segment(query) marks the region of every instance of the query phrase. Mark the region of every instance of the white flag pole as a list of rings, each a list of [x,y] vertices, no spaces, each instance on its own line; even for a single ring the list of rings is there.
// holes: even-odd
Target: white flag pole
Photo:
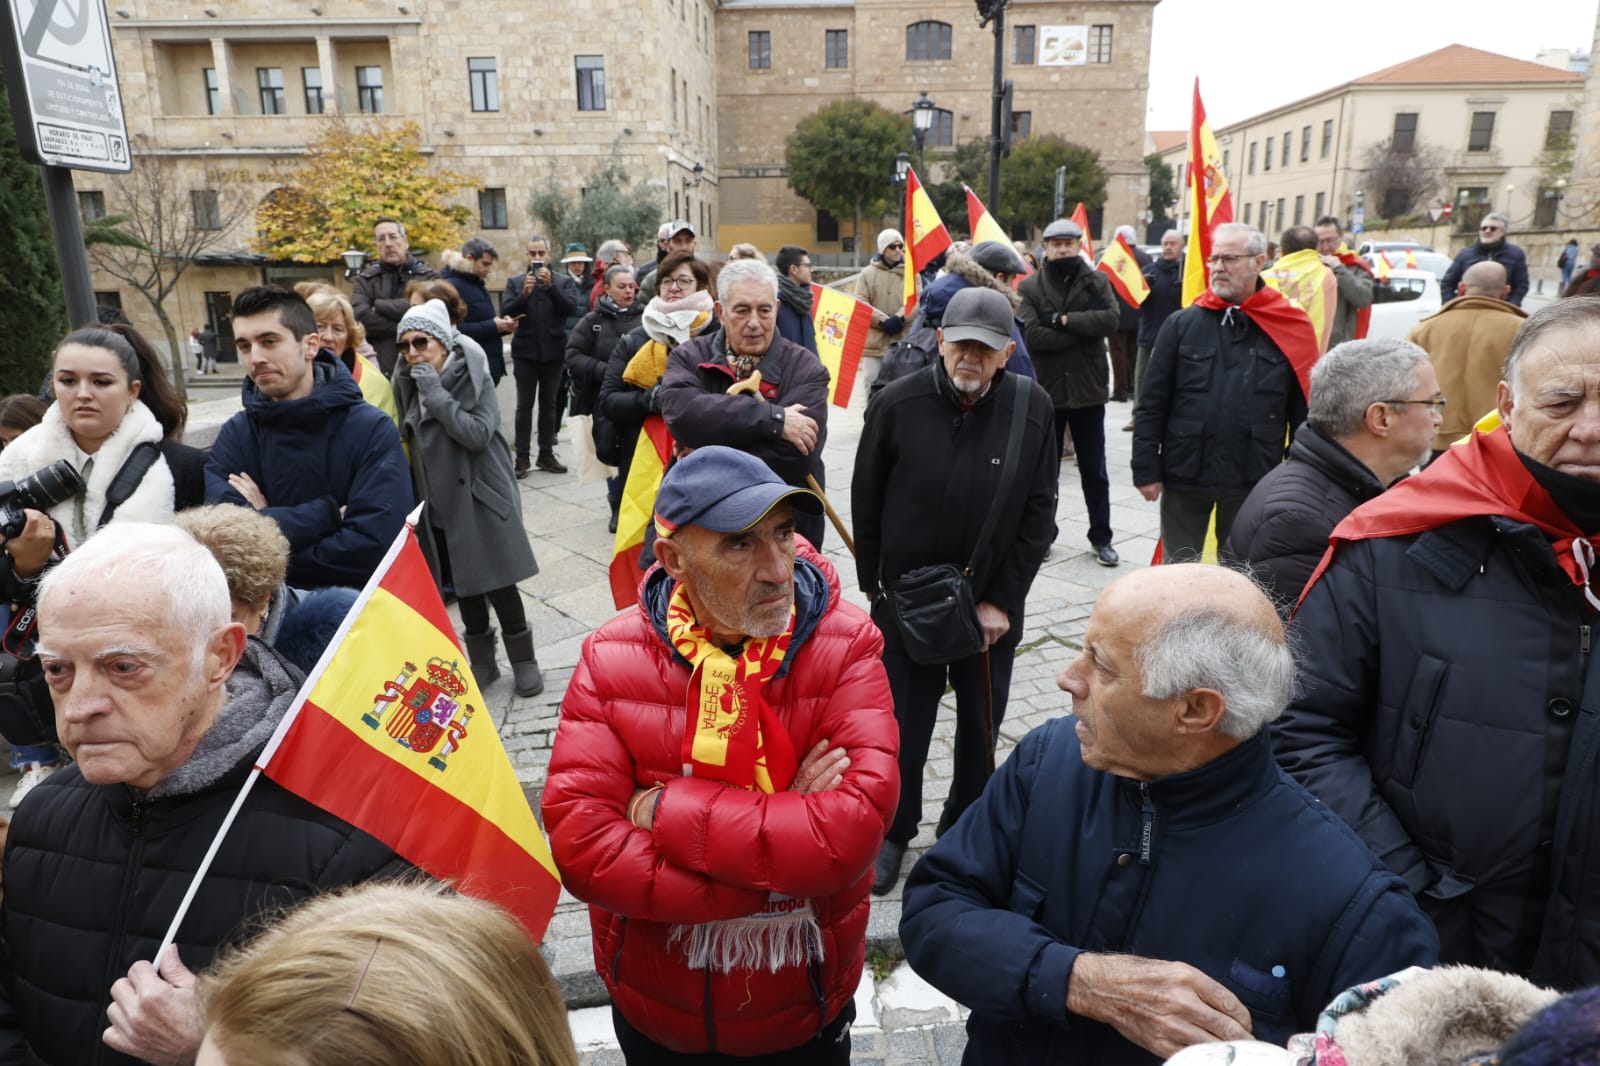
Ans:
[[[387,574],[419,520],[424,504],[420,503],[406,518],[405,524],[341,623],[316,665],[298,691],[288,713],[284,715],[241,788],[209,846],[188,886],[178,909],[164,935],[152,964],[158,968],[162,955],[172,944],[205,876],[242,806],[268,762],[276,751],[357,618]]]

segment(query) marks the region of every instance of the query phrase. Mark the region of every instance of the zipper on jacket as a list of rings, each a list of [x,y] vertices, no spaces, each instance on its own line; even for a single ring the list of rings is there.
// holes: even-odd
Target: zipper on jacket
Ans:
[[[1148,783],[1141,782],[1139,787],[1141,798],[1142,822],[1139,850],[1141,865],[1150,865],[1152,857],[1152,844],[1155,816],[1155,808],[1149,794]]]
[[[1582,656],[1586,656],[1590,653],[1591,645],[1591,626],[1587,624],[1580,625],[1580,648]]]

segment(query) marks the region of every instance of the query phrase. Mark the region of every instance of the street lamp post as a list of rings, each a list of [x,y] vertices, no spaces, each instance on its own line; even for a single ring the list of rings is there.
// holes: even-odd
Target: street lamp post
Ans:
[[[915,142],[918,154],[918,170],[923,180],[927,181],[925,159],[925,143],[928,132],[931,128],[935,117],[935,104],[929,97],[926,91],[922,91],[912,105],[912,115]]]
[[[346,268],[345,278],[348,279],[361,270],[367,258],[367,252],[355,249],[351,249],[340,254]]]
[[[909,220],[905,192],[905,187],[910,167],[910,155],[903,151],[896,155],[894,181],[900,189],[900,201],[901,209],[900,214],[901,224],[900,229],[903,236],[906,232]]]

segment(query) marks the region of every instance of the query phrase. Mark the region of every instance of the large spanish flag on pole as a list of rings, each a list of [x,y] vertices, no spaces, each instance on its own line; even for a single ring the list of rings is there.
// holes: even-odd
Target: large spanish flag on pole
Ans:
[[[1216,226],[1233,220],[1231,199],[1219,150],[1206,117],[1197,78],[1194,83],[1188,161],[1189,232],[1183,273],[1182,306],[1188,306],[1208,288],[1206,259],[1211,255],[1212,233]]]
[[[1097,268],[1107,275],[1115,291],[1124,302],[1134,307],[1141,306],[1151,291],[1133,252],[1123,235],[1118,234],[1108,247]]]
[[[619,507],[617,531],[614,542],[614,555],[609,567],[609,580],[615,606],[620,610],[636,602],[641,573],[639,569],[647,528],[652,521],[655,498],[672,456],[673,446],[672,438],[661,415],[653,414],[646,417],[640,431]]]
[[[847,293],[812,283],[813,321],[819,358],[830,373],[829,401],[839,407],[848,407],[871,322],[873,307]]]
[[[1010,245],[1010,238],[990,213],[975,192],[969,186],[963,185],[966,197],[969,228],[972,243],[977,244],[991,239]]]
[[[904,235],[907,243],[904,282],[905,302],[903,316],[909,320],[917,301],[917,278],[920,271],[932,260],[947,249],[953,243],[948,231],[913,169],[908,169],[906,184],[906,205],[907,231]]]
[[[1093,267],[1094,263],[1094,247],[1087,207],[1083,202],[1078,201],[1070,217],[1071,221],[1079,225],[1082,231],[1082,236],[1080,246],[1080,256]]]

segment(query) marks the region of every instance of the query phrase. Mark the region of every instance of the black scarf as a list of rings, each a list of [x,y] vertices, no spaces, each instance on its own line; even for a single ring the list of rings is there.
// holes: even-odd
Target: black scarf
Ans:
[[[1517,456],[1533,477],[1550,495],[1560,510],[1582,530],[1600,533],[1600,483],[1570,475],[1544,465],[1517,451]]]
[[[812,317],[813,297],[810,285],[801,285],[785,275],[778,278],[780,300],[798,314],[808,319]]]

